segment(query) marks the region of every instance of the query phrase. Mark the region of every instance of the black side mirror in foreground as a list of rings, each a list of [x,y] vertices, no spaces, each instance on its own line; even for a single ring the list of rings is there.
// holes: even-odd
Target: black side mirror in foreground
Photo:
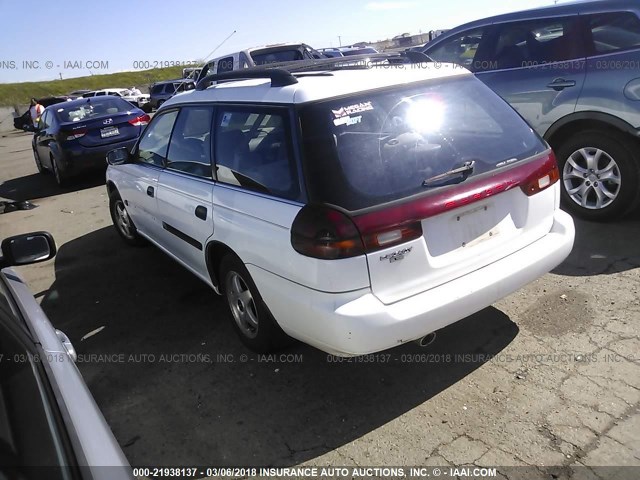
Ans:
[[[131,155],[129,151],[126,147],[122,147],[109,151],[106,156],[106,160],[109,165],[121,165],[127,163],[130,159]]]
[[[55,242],[51,234],[47,232],[34,232],[15,236],[4,239],[0,245],[2,255],[0,258],[0,268],[12,266],[18,266],[36,263],[48,260],[54,257],[56,253],[56,247]]]

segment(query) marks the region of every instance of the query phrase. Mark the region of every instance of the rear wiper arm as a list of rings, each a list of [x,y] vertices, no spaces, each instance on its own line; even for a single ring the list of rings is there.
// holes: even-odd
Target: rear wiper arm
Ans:
[[[427,186],[431,184],[455,175],[460,174],[466,174],[470,173],[473,169],[476,162],[472,160],[464,163],[463,166],[456,168],[435,176],[428,178],[423,181],[423,186]]]

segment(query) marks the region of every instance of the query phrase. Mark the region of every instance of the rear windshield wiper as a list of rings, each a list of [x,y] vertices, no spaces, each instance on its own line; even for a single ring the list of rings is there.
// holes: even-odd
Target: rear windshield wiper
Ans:
[[[432,184],[452,176],[459,174],[468,175],[473,169],[476,161],[471,161],[465,162],[462,166],[424,180],[423,182],[423,186],[428,186]]]

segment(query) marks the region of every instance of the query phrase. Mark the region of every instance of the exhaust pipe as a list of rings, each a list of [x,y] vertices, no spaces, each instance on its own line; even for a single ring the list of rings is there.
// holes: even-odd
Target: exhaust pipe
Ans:
[[[425,336],[415,341],[420,347],[426,347],[430,345],[435,341],[436,337],[436,332],[431,332]]]

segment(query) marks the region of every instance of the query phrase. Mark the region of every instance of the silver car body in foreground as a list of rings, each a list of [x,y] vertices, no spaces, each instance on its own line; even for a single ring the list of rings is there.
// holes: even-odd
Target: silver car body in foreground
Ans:
[[[41,452],[26,454],[19,451],[15,454],[17,465],[9,471],[9,478],[72,478],[95,479],[133,479],[129,464],[87,387],[75,363],[76,353],[65,334],[55,329],[20,276],[11,268],[4,268],[0,273],[0,308],[0,326],[6,339],[12,336],[25,340],[27,352],[34,352],[41,359],[40,363],[44,371],[44,375],[35,374],[42,391],[51,391],[56,402],[48,401],[43,394],[44,410],[48,412],[49,428],[53,423],[52,418],[61,419],[52,430],[62,430],[60,437],[67,437],[66,441],[57,446],[58,452],[56,466],[52,465]],[[24,437],[14,430],[25,428],[18,419],[10,438]],[[5,377],[5,370],[15,367],[10,364],[1,369]],[[53,252],[48,258],[55,254],[55,245],[51,239]],[[12,387],[17,382],[4,379]],[[11,449],[11,438],[4,444]],[[27,428],[34,428],[34,423],[30,420]],[[16,359],[4,358],[8,362],[15,363]],[[9,416],[9,425],[17,419]],[[34,263],[42,258],[22,263]],[[5,466],[0,467],[0,479]],[[12,395],[8,392],[2,392],[5,397]],[[5,241],[2,249],[6,257]],[[35,372],[43,370],[33,366]],[[32,341],[34,345],[28,345],[28,340]],[[47,434],[45,424],[43,435]],[[8,263],[0,261],[0,266]],[[6,325],[13,320],[14,325]],[[3,430],[11,432],[11,427]],[[15,403],[15,395],[11,398]]]

